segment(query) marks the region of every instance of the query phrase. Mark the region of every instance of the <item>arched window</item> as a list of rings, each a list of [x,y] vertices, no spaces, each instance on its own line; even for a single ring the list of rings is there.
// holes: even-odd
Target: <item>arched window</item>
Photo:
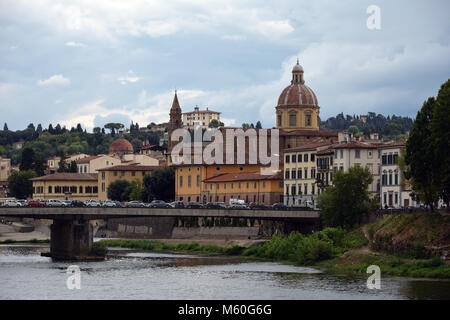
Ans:
[[[289,116],[289,126],[295,127],[297,124],[297,117],[296,113],[290,113]]]

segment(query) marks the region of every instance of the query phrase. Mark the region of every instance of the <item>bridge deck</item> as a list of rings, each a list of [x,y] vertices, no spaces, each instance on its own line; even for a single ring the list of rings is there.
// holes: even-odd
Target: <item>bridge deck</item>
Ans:
[[[10,208],[4,207],[0,207],[0,216],[7,217],[17,217],[41,219],[72,219],[74,218],[87,220],[117,218],[138,217],[218,217],[241,218],[250,218],[274,220],[307,219],[319,219],[319,211],[307,210],[291,210],[285,211],[279,210],[248,210],[226,209],[194,209],[152,208],[105,208],[101,207],[85,208],[43,207]]]

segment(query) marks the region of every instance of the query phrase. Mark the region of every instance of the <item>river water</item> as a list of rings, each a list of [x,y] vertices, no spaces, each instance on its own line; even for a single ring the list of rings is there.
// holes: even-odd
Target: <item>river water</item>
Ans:
[[[450,281],[417,279],[381,276],[381,290],[369,290],[366,286],[367,276],[363,275],[354,277],[329,275],[312,268],[292,266],[268,262],[256,262],[235,258],[141,252],[114,248],[107,260],[99,262],[81,262],[76,264],[80,267],[80,289],[69,290],[66,283],[69,276],[67,269],[72,263],[55,263],[49,258],[39,256],[41,252],[49,249],[41,246],[26,246],[0,245],[0,299],[186,299],[247,299],[251,300],[270,299],[409,299],[450,299]]]

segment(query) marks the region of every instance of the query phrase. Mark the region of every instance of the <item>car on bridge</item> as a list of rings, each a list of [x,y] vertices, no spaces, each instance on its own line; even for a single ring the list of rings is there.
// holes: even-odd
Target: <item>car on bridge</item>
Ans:
[[[79,200],[74,200],[72,201],[71,202],[70,207],[85,207],[86,205],[85,203]]]
[[[131,201],[129,201],[126,205],[126,207],[138,208],[142,208],[146,206],[145,205],[143,202],[135,200]]]
[[[20,200],[15,200],[20,203],[22,207],[24,207],[28,206],[28,204],[27,200],[19,199]]]
[[[3,206],[8,207],[22,207],[22,204],[16,200],[6,200]]]
[[[27,202],[30,207],[43,207],[45,206],[45,202],[44,201],[36,200],[31,200]]]
[[[117,207],[117,203],[114,201],[110,200],[106,200],[102,202],[101,205],[101,206],[106,207]]]
[[[185,205],[183,201],[173,201],[175,202],[171,202],[170,205],[173,208],[185,208]]]
[[[93,199],[88,199],[90,200],[86,200],[85,203],[87,207],[100,207],[101,205],[98,201]]]
[[[251,204],[250,202],[249,208],[253,210],[264,210],[268,209],[268,207],[262,203],[256,202],[252,202]]]
[[[197,202],[187,202],[186,207],[187,208],[191,209],[198,208],[203,208],[203,205],[201,203]]]
[[[287,206],[282,203],[276,203],[274,204],[270,207],[274,210],[287,210],[288,208]]]
[[[227,208],[225,203],[223,202],[208,202],[205,206],[205,208],[212,209],[225,209]]]
[[[154,200],[147,206],[150,208],[171,208],[170,204],[169,204],[162,200]]]
[[[50,207],[64,207],[65,205],[62,200],[56,199],[50,199],[46,201],[45,206]]]
[[[67,200],[63,201],[63,202],[66,207],[70,207],[72,201],[68,200]]]

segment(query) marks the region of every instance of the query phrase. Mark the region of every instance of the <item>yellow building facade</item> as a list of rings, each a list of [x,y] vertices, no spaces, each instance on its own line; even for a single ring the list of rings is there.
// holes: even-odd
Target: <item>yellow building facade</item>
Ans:
[[[109,185],[113,182],[120,180],[125,180],[129,182],[136,180],[140,181],[142,184],[143,179],[146,174],[150,174],[155,170],[163,168],[159,166],[128,165],[119,165],[111,167],[104,168],[98,169],[98,200],[103,201],[108,199],[107,194],[107,190]]]
[[[32,181],[33,189],[33,199],[47,200],[51,199],[66,200],[79,200],[84,201],[90,199],[98,200],[98,187],[97,174],[62,173],[56,173],[48,175],[30,179]]]

